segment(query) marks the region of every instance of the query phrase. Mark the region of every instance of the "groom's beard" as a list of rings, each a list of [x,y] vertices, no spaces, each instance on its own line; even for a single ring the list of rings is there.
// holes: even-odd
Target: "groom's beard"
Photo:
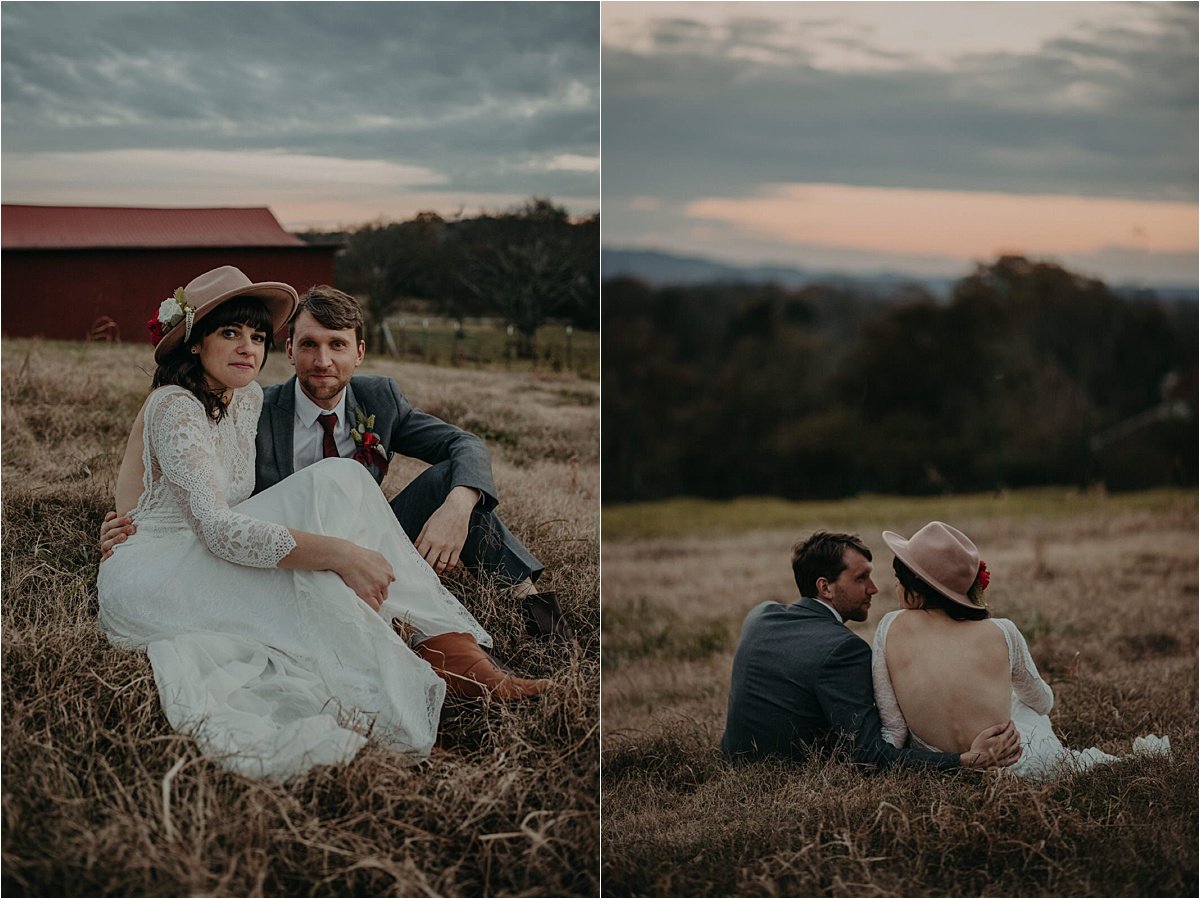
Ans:
[[[319,402],[334,399],[346,386],[345,382],[341,382],[335,373],[328,376],[317,376],[310,373],[303,376],[298,376],[302,390],[309,398]]]
[[[853,601],[843,594],[833,596],[829,604],[835,608],[844,620],[864,622],[868,619],[870,607],[871,597],[867,597],[858,602]]]

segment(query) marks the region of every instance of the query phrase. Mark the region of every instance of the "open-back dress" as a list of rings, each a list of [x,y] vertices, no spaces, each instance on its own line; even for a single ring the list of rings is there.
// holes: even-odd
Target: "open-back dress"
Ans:
[[[1015,624],[1010,619],[988,618],[1003,632],[1008,648],[1011,679],[1011,717],[1021,736],[1022,754],[1018,762],[1008,769],[1011,773],[1028,778],[1048,778],[1065,772],[1085,769],[1096,764],[1117,761],[1117,757],[1095,748],[1074,751],[1064,746],[1055,733],[1048,715],[1053,706],[1054,698],[1051,688],[1040,676],[1030,654],[1027,643]],[[887,634],[892,622],[903,610],[896,610],[885,615],[877,627],[872,648],[873,685],[885,739],[895,747],[906,746],[910,738],[914,747],[933,751],[944,751],[927,743],[909,728],[894,691],[886,661]],[[1134,740],[1134,752],[1169,752],[1169,739],[1149,734]]]

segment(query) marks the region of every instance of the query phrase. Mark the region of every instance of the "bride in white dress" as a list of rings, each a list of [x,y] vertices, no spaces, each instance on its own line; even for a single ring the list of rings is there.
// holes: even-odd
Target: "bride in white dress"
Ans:
[[[885,739],[896,747],[910,745],[927,750],[964,751],[981,728],[1012,718],[1022,738],[1022,756],[1008,771],[1026,778],[1044,778],[1118,759],[1097,749],[1072,750],[1062,746],[1048,717],[1054,701],[1053,692],[1037,672],[1024,637],[1011,620],[991,618],[982,598],[990,577],[974,543],[959,530],[935,520],[907,540],[890,531],[882,536],[894,553],[899,597],[904,608],[885,615],[877,627],[873,645],[873,683]],[[1168,738],[1151,735],[1134,740],[1134,752],[1169,752]]]
[[[255,434],[263,396],[255,379],[266,357],[274,333],[289,319],[298,298],[290,286],[273,282],[253,284],[240,271],[228,266],[203,274],[163,303],[152,333],[159,337],[153,390],[136,418],[116,485],[118,515],[130,513],[138,530],[100,564],[98,586],[101,625],[115,644],[146,649],[167,718],[176,729],[193,734],[203,752],[236,772],[279,779],[325,764],[348,761],[364,743],[367,728],[414,763],[428,756],[436,739],[441,708],[449,680],[453,690],[472,696],[487,690],[456,690],[456,683],[503,685],[506,699],[535,694],[549,683],[505,677],[479,649],[492,639],[418,555],[363,465],[351,459],[326,459],[251,498],[255,477]],[[397,618],[405,632],[426,640],[413,649],[392,629]],[[457,671],[446,660],[452,655],[470,657]]]

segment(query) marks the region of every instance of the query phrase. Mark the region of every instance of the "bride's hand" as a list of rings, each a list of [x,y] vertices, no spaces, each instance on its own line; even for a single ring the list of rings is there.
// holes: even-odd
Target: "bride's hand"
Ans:
[[[118,517],[115,511],[110,511],[105,514],[100,530],[99,545],[101,553],[101,561],[105,560],[112,555],[114,547],[136,533],[136,526],[129,515]]]
[[[1002,725],[995,725],[986,729],[979,734],[972,743],[969,751],[961,755],[959,763],[965,767],[979,768],[1007,767],[1015,763],[1021,756],[1020,734],[1011,720]]]
[[[342,553],[334,570],[354,593],[376,612],[387,598],[388,588],[395,578],[391,564],[382,554],[346,541]]]

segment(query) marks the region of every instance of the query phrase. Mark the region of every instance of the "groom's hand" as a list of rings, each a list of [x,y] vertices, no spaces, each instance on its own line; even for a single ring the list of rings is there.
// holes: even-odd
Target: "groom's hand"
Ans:
[[[480,491],[461,485],[453,488],[442,505],[428,519],[415,542],[416,550],[439,575],[458,566],[462,550],[468,535],[472,511],[479,501]]]
[[[984,730],[974,740],[969,751],[960,755],[960,764],[965,767],[980,768],[1007,767],[1015,763],[1021,756],[1020,734],[1011,720],[1002,725],[995,725]]]
[[[110,511],[105,514],[100,530],[99,545],[102,556],[101,561],[110,557],[115,546],[123,542],[136,532],[136,526],[129,515],[118,517],[115,511]]]

